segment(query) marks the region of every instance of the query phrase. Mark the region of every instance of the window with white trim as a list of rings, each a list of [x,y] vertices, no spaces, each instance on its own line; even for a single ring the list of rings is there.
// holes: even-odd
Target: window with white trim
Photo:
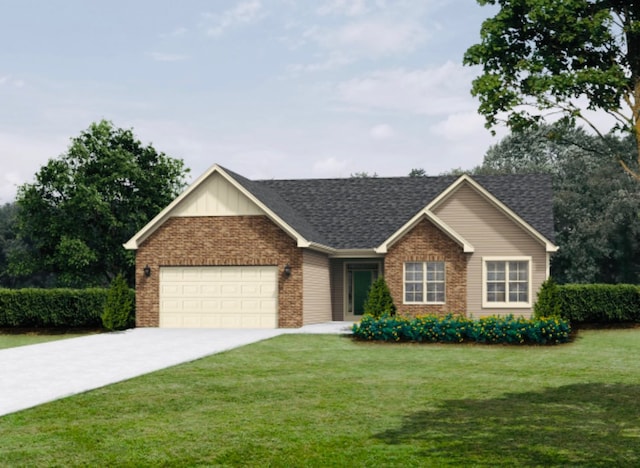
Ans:
[[[484,275],[483,294],[483,305],[486,307],[515,306],[530,306],[531,259],[518,257],[516,258],[485,258],[483,264]]]
[[[404,303],[437,304],[445,303],[445,262],[438,261],[434,262],[405,262],[404,281]]]

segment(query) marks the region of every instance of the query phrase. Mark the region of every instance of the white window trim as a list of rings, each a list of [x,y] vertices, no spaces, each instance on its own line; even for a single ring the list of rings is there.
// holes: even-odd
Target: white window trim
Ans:
[[[509,308],[513,309],[520,308],[532,308],[532,257],[528,256],[490,256],[488,257],[482,257],[482,308]],[[487,270],[486,263],[493,261],[505,262],[528,261],[528,302],[509,302],[509,292],[507,288],[505,296],[505,302],[491,302],[487,301]]]
[[[403,290],[403,305],[442,305],[446,304],[447,275],[446,274],[446,261],[437,260],[427,261],[419,261],[407,261],[403,262],[403,274],[402,278]],[[440,302],[441,301],[427,302],[427,276],[426,263],[444,263],[444,301]],[[423,301],[418,301],[406,302],[406,267],[407,263],[419,263],[423,265],[423,279],[422,283],[423,287]]]

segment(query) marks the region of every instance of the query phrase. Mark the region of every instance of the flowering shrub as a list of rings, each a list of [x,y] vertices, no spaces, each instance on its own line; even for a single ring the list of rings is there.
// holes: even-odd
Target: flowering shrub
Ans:
[[[569,322],[556,317],[533,319],[516,318],[512,315],[486,317],[476,320],[450,315],[444,317],[430,316],[423,316],[415,318],[383,316],[379,319],[366,314],[359,323],[355,324],[352,329],[354,337],[361,340],[382,341],[402,341],[436,343],[455,343],[470,342],[494,344],[557,344],[569,342],[571,330]]]

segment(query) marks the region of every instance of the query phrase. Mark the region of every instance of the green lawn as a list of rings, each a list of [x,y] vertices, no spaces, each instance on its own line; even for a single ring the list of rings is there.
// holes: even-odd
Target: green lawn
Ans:
[[[28,333],[4,333],[0,330],[0,349],[3,349],[52,341],[88,335],[89,332],[85,333],[36,333],[32,332]]]
[[[339,336],[287,335],[22,412],[0,418],[0,466],[346,466],[541,466],[640,467],[640,329],[624,330],[582,331],[574,343],[553,347],[522,347],[467,345],[361,344]]]

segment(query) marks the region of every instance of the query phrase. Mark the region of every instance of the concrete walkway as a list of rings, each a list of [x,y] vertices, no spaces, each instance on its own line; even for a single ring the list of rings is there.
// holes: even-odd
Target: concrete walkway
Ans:
[[[285,334],[297,333],[340,334],[350,333],[351,324],[346,322],[331,322],[325,324],[311,325],[296,329],[250,330],[138,328],[121,332],[100,334],[0,350],[0,416],[159,370],[217,353]]]

